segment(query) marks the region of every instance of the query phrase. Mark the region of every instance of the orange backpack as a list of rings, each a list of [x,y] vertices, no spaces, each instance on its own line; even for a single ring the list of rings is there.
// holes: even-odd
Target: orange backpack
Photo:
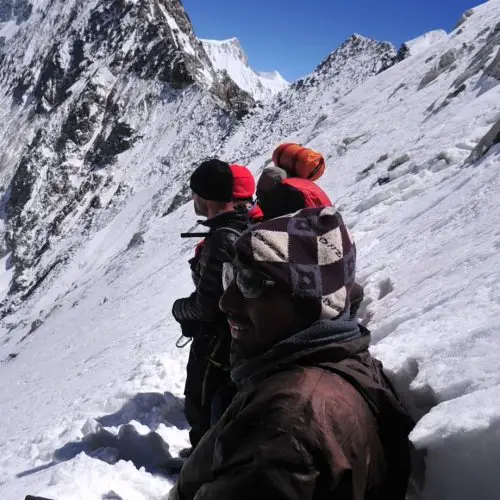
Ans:
[[[322,155],[310,149],[294,143],[286,143],[277,147],[273,153],[272,159],[275,165],[287,171],[291,177],[297,177],[314,181],[318,180],[323,174],[325,170],[325,161]]]

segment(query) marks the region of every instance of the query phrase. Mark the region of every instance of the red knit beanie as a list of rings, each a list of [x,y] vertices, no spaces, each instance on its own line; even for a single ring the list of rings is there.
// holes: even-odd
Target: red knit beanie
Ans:
[[[255,180],[253,175],[247,167],[235,164],[231,164],[230,167],[233,177],[233,200],[245,200],[250,199],[254,196],[255,190]]]

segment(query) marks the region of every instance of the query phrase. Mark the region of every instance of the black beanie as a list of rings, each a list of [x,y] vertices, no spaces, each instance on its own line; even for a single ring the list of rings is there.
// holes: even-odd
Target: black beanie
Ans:
[[[191,190],[205,200],[224,202],[230,202],[233,197],[233,175],[228,163],[216,159],[206,161],[202,162],[192,175],[190,181],[190,186]]]

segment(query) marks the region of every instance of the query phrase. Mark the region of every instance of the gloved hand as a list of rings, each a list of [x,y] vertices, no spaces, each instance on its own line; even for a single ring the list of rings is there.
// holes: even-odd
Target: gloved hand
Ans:
[[[195,321],[182,321],[180,323],[182,334],[184,337],[189,338],[195,338],[197,337],[200,330],[200,323]]]
[[[181,323],[182,321],[180,314],[181,314],[181,304],[184,299],[177,299],[174,303],[172,307],[172,315],[177,322]]]

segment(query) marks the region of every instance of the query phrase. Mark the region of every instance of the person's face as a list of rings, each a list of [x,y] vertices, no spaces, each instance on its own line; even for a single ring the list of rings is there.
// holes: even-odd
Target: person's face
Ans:
[[[227,316],[231,331],[232,341],[232,353],[233,361],[252,358],[264,353],[276,344],[308,326],[306,318],[298,311],[290,293],[275,286],[267,286],[262,289],[262,293],[254,298],[246,298],[237,284],[238,279],[234,279],[229,284],[220,301],[220,308]],[[238,273],[238,268],[234,268],[234,272]],[[258,273],[256,269],[249,270]]]
[[[208,205],[207,201],[202,198],[197,194],[193,192],[193,197],[194,207],[196,215],[204,217],[208,217]]]

